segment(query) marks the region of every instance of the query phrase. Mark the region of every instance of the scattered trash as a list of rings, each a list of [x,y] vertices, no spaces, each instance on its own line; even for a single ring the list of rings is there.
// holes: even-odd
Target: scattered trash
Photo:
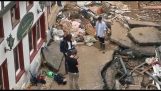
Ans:
[[[46,81],[45,81],[43,76],[38,75],[38,76],[32,74],[31,71],[29,71],[31,75],[30,81],[32,85],[36,85],[36,87],[38,83],[46,84]]]
[[[67,79],[66,81],[65,77],[63,77],[63,75],[59,73],[55,73],[55,72],[48,70],[50,71],[45,72],[45,71],[42,73],[47,75],[47,77],[52,78],[54,78],[52,79],[58,83],[58,85],[62,85],[60,84],[65,85],[67,83]]]
[[[90,46],[94,45],[92,44],[97,41],[93,36],[89,35],[88,36],[84,36],[84,43],[85,41],[86,45]]]
[[[161,70],[159,62],[161,62],[160,54],[156,54],[155,46],[160,46],[160,34],[159,36],[160,31],[156,31],[161,29],[161,10],[159,10],[160,6],[156,4],[160,2],[155,3],[151,1],[143,2],[145,1],[137,1],[134,6],[132,3],[124,1],[96,1],[78,1],[76,2],[66,4],[62,10],[58,14],[56,19],[58,24],[62,26],[62,29],[57,28],[53,28],[52,33],[54,40],[60,41],[63,35],[66,35],[67,33],[71,33],[73,37],[73,42],[75,45],[81,42],[88,46],[93,46],[96,41],[97,41],[94,36],[96,35],[95,24],[98,16],[102,16],[106,23],[109,28],[111,28],[111,32],[109,40],[119,46],[119,48],[116,52],[120,55],[117,59],[118,61],[118,66],[117,75],[119,79],[116,79],[119,84],[125,87],[124,89],[129,89],[135,87],[139,89],[142,87],[149,89],[155,88],[156,89],[160,89],[160,79],[161,73],[160,75]],[[48,77],[52,78],[59,84],[66,84],[66,80],[64,80],[63,76],[52,72],[48,72]],[[145,82],[145,77],[147,77],[148,81],[145,85],[141,85],[141,77]],[[139,81],[135,78],[137,74]],[[151,80],[156,84],[150,83]],[[155,6],[149,6],[153,4]],[[122,89],[121,87],[119,86],[119,89]],[[157,28],[158,29],[154,29],[154,27]],[[115,57],[117,55],[114,55],[114,59]],[[144,32],[140,31],[143,30]],[[34,80],[33,81],[34,84]]]

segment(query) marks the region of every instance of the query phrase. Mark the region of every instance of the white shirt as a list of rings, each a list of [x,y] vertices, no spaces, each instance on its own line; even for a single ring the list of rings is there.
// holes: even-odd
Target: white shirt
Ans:
[[[106,23],[103,21],[101,21],[101,24],[98,20],[96,23],[96,32],[97,36],[101,37],[105,37],[105,32],[107,29]]]
[[[68,43],[68,50],[72,49],[71,43],[70,42],[66,42]]]

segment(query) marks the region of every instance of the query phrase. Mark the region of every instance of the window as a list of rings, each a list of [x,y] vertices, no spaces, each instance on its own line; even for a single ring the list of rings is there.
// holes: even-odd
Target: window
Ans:
[[[15,69],[16,77],[16,81],[17,83],[23,74],[24,72],[24,64],[23,53],[22,40],[14,50],[14,61]]]
[[[5,60],[2,64],[1,66],[0,64],[0,90],[9,90],[9,86],[8,73],[7,61]]]
[[[3,82],[2,76],[2,72],[0,67],[0,90],[4,89],[3,88],[3,83],[2,80]]]
[[[19,68],[19,61],[18,63],[19,59],[18,49],[17,47],[14,51],[14,58],[15,62],[14,60],[15,64],[15,71],[17,72]]]
[[[33,1],[26,1],[26,8],[28,12],[33,6]]]
[[[29,38],[29,45],[30,57],[31,61],[32,61],[34,57],[42,45],[44,41],[45,37],[45,18],[44,13],[34,25],[28,34]]]
[[[38,20],[38,22],[36,24],[36,39],[37,43],[40,38],[41,27],[40,24],[40,20]]]
[[[11,16],[12,28],[13,28],[17,25],[20,20],[20,16],[19,7],[19,2],[17,0],[16,3],[11,9]]]
[[[30,40],[29,47],[29,48],[30,53],[33,48],[34,50],[33,44],[33,40],[31,39],[33,39],[32,35],[33,35],[31,30],[30,29],[29,36],[29,42]]]
[[[0,44],[1,42],[4,38],[4,33],[3,24],[3,20],[1,16],[0,19]]]

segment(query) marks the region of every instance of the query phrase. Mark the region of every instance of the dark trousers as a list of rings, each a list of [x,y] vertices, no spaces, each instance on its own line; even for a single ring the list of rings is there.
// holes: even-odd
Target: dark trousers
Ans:
[[[67,55],[64,53],[63,52],[65,59],[65,73],[67,74],[68,73],[68,69],[67,60]]]
[[[98,37],[100,44],[100,49],[106,50],[105,49],[105,38],[103,37]]]

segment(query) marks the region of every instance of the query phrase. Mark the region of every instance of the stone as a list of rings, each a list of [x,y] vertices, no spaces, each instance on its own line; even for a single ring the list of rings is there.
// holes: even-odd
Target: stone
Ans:
[[[147,46],[156,45],[160,45],[161,43],[161,32],[157,29],[153,27],[137,27],[139,28],[135,28],[131,29],[131,30],[128,34],[128,35],[131,40],[139,45],[144,46],[144,45]]]
[[[111,35],[110,40],[115,43],[124,48],[129,48],[133,50],[135,50],[139,52],[144,55],[148,56],[152,56],[155,55],[155,48],[152,46],[141,46],[137,45],[131,41],[129,37],[127,36],[128,30],[122,26],[121,25],[119,22],[114,21],[112,26],[111,27]]]

